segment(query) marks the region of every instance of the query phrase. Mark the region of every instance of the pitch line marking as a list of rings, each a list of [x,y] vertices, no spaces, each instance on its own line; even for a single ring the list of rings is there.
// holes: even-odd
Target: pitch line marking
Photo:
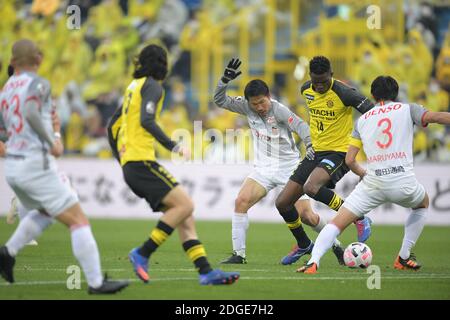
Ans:
[[[367,280],[367,277],[331,277],[327,276],[323,277],[310,276],[306,277],[303,275],[297,275],[299,276],[285,277],[252,277],[246,276],[239,278],[242,280],[288,280],[309,281],[332,280],[344,280],[352,281],[363,280]],[[0,282],[0,287],[25,286],[54,285],[65,285],[67,281],[55,280],[53,281],[21,281],[11,284],[4,282]],[[416,275],[414,276],[384,276],[383,279],[398,280],[402,279],[421,280],[433,280],[450,279],[450,275],[428,276],[424,276]],[[177,277],[175,278],[151,278],[149,282],[159,282],[182,281],[191,281],[195,280],[198,281],[198,277]],[[119,280],[126,280],[132,282],[142,282],[137,279],[116,279]],[[87,283],[83,279],[82,283]]]

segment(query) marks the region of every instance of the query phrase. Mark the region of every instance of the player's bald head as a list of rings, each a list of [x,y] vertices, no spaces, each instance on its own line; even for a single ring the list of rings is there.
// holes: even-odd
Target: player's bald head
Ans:
[[[37,45],[33,41],[26,39],[22,39],[17,41],[13,45],[12,50],[12,54],[11,63],[15,68],[36,66],[40,64],[42,56],[41,52]]]

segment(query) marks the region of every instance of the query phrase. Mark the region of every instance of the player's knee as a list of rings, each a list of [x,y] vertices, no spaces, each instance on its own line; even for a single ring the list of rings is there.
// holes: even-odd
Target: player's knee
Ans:
[[[320,188],[321,187],[315,184],[310,182],[306,182],[303,187],[304,191],[308,196],[313,197],[317,194]]]
[[[416,209],[420,209],[425,208],[425,209],[429,207],[429,198],[427,193],[426,193],[424,198],[422,202],[415,208],[413,208],[413,210]]]
[[[292,207],[292,205],[285,197],[279,196],[278,196],[275,202],[275,205],[280,214],[289,210],[290,207]]]
[[[251,203],[251,199],[249,197],[241,195],[240,195],[236,198],[235,203],[235,211],[238,212],[246,212],[249,208]]]
[[[310,210],[305,210],[300,213],[301,222],[306,225],[311,226],[315,226],[317,223],[316,219],[317,220],[316,216],[314,212]]]
[[[182,208],[183,215],[186,217],[188,217],[192,215],[194,210],[194,205],[192,201],[193,200],[187,199],[181,204],[180,204]]]

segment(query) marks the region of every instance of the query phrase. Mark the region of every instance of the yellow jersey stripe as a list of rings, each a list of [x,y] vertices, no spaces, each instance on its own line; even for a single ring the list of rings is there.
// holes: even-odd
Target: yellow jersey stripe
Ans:
[[[174,186],[169,180],[156,170],[152,168],[150,164],[146,161],[144,161],[144,165],[148,167],[150,171],[158,177],[164,182],[171,188],[175,187]]]

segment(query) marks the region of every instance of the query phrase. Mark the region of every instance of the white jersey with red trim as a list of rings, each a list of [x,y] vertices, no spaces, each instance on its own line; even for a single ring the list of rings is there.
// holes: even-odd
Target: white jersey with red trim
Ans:
[[[422,126],[427,126],[422,123],[423,117],[427,111],[421,105],[387,101],[387,102],[378,104],[360,117],[354,127],[352,137],[362,141],[363,148],[367,158],[367,172],[369,180],[374,179],[383,181],[398,180],[398,177],[413,176],[413,148],[414,124]]]
[[[51,117],[52,108],[51,104],[50,85],[48,81],[31,72],[24,72],[17,75],[12,75],[4,86],[0,96],[0,110],[4,123],[8,139],[6,144],[7,148],[7,154],[13,156],[25,156],[41,154],[45,156],[50,150],[48,143],[40,139],[38,135],[31,127],[25,119],[24,109],[27,101],[34,100],[39,106],[39,108],[45,128],[49,132],[53,132]]]

